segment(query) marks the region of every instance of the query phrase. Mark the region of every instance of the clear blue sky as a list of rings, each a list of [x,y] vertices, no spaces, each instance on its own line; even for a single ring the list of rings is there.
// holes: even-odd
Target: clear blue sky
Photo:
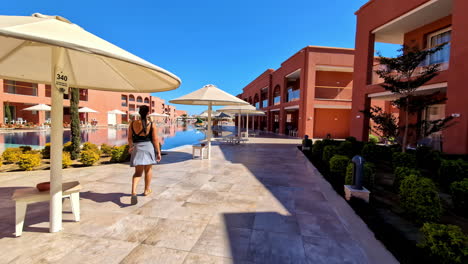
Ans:
[[[6,15],[30,15],[36,12],[51,15],[60,15],[79,25],[85,29],[145,59],[178,75],[182,80],[181,88],[173,91],[153,94],[168,101],[200,88],[206,84],[213,84],[234,95],[240,94],[245,86],[268,68],[277,69],[282,62],[305,46],[312,45],[354,48],[356,18],[354,12],[368,0],[269,0],[239,0],[235,1],[211,0],[133,1],[81,0],[75,1],[16,0],[3,2],[1,14]],[[187,110],[192,114],[197,114],[207,109],[202,106],[175,105],[179,109]]]

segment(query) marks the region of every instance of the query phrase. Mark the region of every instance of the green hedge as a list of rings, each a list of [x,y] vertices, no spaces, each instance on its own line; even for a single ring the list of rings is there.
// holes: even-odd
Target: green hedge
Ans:
[[[66,168],[68,167],[72,164],[71,155],[69,152],[63,152],[62,155],[62,168]]]
[[[454,207],[460,214],[464,215],[468,215],[468,178],[465,178],[464,180],[456,182],[453,182],[450,189],[453,203]]]
[[[394,190],[398,192],[400,189],[401,182],[408,176],[411,175],[421,176],[421,174],[419,170],[413,168],[403,167],[396,167],[394,171],[394,179],[393,186]]]
[[[438,170],[439,171],[442,159],[441,156],[441,152],[432,150],[432,148],[422,146],[424,147],[418,147],[416,150],[416,154],[417,166],[422,169],[428,170],[431,173],[437,174]]]
[[[339,152],[339,150],[337,146],[331,145],[329,145],[324,147],[322,155],[322,160],[326,162],[329,162],[333,156],[337,155]]]
[[[436,258],[438,263],[445,263],[449,264],[458,263],[468,263],[468,238],[462,231],[460,227],[453,225],[447,225],[432,223],[425,223],[421,229],[424,236],[424,241],[418,245],[418,246],[427,250],[430,254],[432,256]]]
[[[402,182],[400,188],[400,202],[402,207],[410,219],[418,224],[422,224],[425,222],[437,222],[440,218],[442,210],[437,188],[431,179],[415,176],[417,175],[408,175]]]
[[[373,163],[369,162],[365,162],[364,165],[364,176],[363,183],[364,187],[365,187],[370,190],[373,190],[375,186],[375,166]],[[352,185],[353,183],[353,163],[349,163],[347,167],[346,172],[345,184],[348,185]]]
[[[352,158],[354,154],[353,145],[353,143],[348,141],[343,141],[345,142],[341,142],[338,147],[338,153],[341,155],[348,156],[346,157]]]
[[[99,155],[99,156],[101,155],[101,151],[97,145],[89,142],[86,142],[83,144],[82,151],[92,151]]]
[[[113,147],[104,143],[100,146],[100,148],[102,152],[103,153],[107,155],[111,155]]]
[[[361,153],[362,157],[367,161],[375,163],[376,162],[390,159],[392,151],[389,147],[381,145],[377,145],[373,143],[366,143],[363,147]]]
[[[37,167],[41,165],[41,158],[40,154],[21,154],[17,163],[21,170],[28,171],[30,171]]]
[[[444,188],[449,187],[452,182],[459,181],[465,178],[468,178],[468,163],[462,160],[463,159],[460,159],[456,160],[442,160],[441,165],[439,171],[439,182]]]
[[[2,159],[3,157],[4,162],[9,163],[16,163],[20,160],[20,156],[24,153],[23,152],[20,148],[6,148],[2,154]]]
[[[417,167],[416,160],[416,156],[413,154],[400,152],[396,152],[392,154],[392,164],[394,169],[398,168],[396,167],[402,167],[415,168]]]
[[[66,142],[63,146],[63,151],[68,152],[72,152],[73,148],[72,142],[70,141]]]
[[[330,172],[334,177],[341,178],[344,180],[346,174],[346,170],[349,162],[350,162],[350,158],[346,156],[342,155],[334,155],[330,160]]]
[[[91,166],[95,164],[99,159],[100,157],[98,153],[92,150],[88,149],[89,150],[84,150],[80,152],[80,161],[83,165],[87,166]]]
[[[113,148],[111,154],[111,162],[115,162],[118,163],[127,161],[130,157],[130,153],[128,152],[129,148],[129,146],[127,145],[121,145],[123,146],[115,147]]]

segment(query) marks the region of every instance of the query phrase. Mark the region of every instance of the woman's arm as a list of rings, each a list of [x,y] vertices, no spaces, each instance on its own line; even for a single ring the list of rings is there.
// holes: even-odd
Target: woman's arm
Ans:
[[[154,146],[156,153],[157,158],[158,163],[161,159],[161,152],[159,139],[158,134],[157,127],[153,122],[152,124],[152,142]]]
[[[128,140],[129,152],[131,153],[133,149],[132,131],[132,128],[133,122],[131,122],[128,128]]]

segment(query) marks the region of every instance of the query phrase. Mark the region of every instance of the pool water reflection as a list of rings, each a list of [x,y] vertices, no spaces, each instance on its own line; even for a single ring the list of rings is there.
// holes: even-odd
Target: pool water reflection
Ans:
[[[205,137],[205,134],[189,126],[171,126],[169,127],[159,127],[158,130],[159,136],[162,142],[162,149],[165,150],[189,144],[194,144]],[[50,142],[50,131],[25,131],[23,132],[18,131],[14,132],[0,133],[0,152],[9,147],[17,147],[23,145],[28,145],[36,149],[43,147],[46,143]],[[127,143],[128,130],[125,128],[100,128],[96,129],[86,129],[81,131],[81,142],[90,142],[99,145],[106,143],[106,144],[119,146]],[[71,135],[71,131],[67,129],[64,133],[64,143],[70,141]]]

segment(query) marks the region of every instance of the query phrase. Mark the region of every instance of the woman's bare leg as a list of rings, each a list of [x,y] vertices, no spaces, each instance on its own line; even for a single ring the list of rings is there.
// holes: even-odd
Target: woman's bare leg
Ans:
[[[136,192],[137,186],[140,180],[144,170],[145,169],[143,165],[140,165],[135,167],[135,172],[132,179],[132,195],[136,195]]]
[[[151,192],[150,183],[151,185],[152,173],[152,165],[146,165],[144,166],[145,174],[145,189],[144,193],[145,195],[150,193]]]

